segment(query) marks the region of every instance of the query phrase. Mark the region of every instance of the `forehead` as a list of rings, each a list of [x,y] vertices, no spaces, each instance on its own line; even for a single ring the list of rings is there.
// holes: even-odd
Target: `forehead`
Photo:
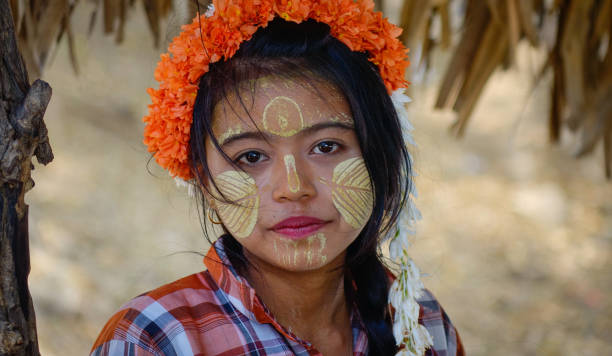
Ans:
[[[213,113],[213,131],[217,140],[221,143],[231,135],[243,132],[259,130],[278,136],[291,136],[303,129],[322,122],[333,121],[352,123],[349,106],[343,94],[331,83],[321,80],[310,80],[268,76],[241,83],[237,90],[233,90],[215,106]]]

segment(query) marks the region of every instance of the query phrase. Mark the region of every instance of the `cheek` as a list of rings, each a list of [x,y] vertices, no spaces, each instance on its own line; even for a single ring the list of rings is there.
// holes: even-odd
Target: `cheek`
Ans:
[[[332,192],[332,202],[341,215],[344,221],[354,228],[359,229],[365,225],[369,218],[373,209],[373,195],[370,178],[364,162],[361,157],[355,157],[339,163],[333,170],[331,183],[323,182],[331,186]]]
[[[218,214],[226,228],[237,238],[246,238],[252,233],[257,221],[260,203],[257,185],[252,177],[244,172],[238,171],[227,171],[215,177],[215,181],[220,191],[230,202],[226,202],[220,197],[216,202]]]

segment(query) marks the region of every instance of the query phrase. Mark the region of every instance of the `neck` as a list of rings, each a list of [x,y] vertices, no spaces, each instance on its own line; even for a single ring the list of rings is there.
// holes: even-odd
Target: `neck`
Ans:
[[[344,290],[344,272],[342,266],[346,255],[342,254],[333,261],[320,269],[305,271],[288,271],[269,264],[248,253],[245,248],[245,255],[253,267],[249,268],[246,277],[253,287],[264,304],[270,309],[274,316],[281,324],[301,338],[307,340],[315,340],[327,333],[336,333],[340,332],[346,335],[345,331],[350,329],[350,312],[346,302]]]

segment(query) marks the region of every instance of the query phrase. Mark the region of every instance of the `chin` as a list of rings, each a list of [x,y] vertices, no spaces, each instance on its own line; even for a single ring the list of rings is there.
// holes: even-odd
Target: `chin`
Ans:
[[[272,240],[271,259],[277,267],[292,271],[304,271],[317,269],[325,265],[328,261],[328,251],[326,251],[326,238],[319,236],[312,236],[305,239],[297,240],[282,238]]]

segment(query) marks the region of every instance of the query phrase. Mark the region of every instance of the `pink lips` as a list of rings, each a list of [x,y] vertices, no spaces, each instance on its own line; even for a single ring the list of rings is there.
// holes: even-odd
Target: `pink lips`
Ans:
[[[271,228],[275,232],[282,234],[291,239],[299,239],[303,237],[311,235],[324,226],[327,222],[323,220],[312,217],[304,216],[299,216],[286,219],[280,222]]]

